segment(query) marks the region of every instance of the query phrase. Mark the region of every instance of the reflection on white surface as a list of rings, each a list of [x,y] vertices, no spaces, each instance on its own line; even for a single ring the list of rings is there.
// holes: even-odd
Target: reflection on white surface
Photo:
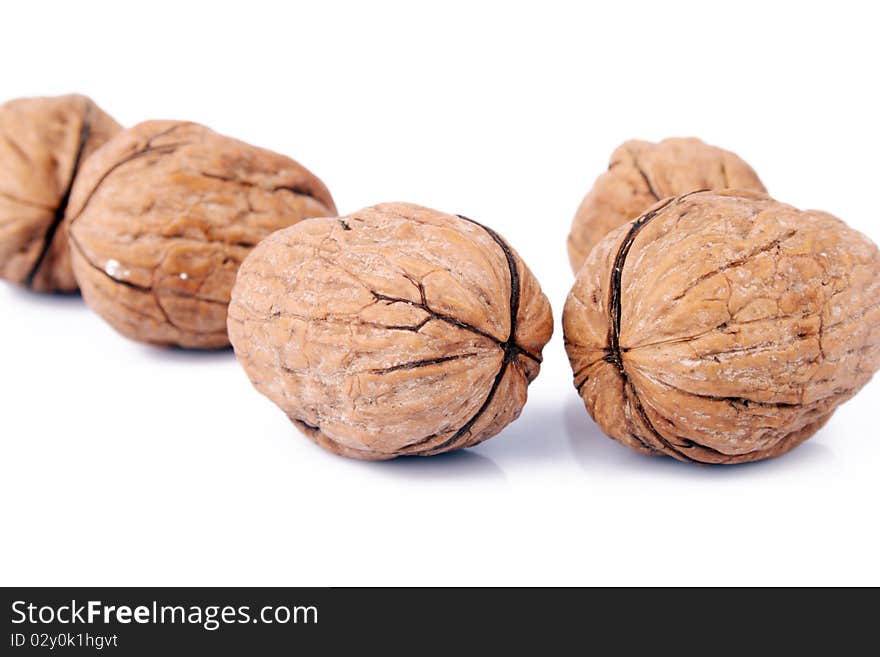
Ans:
[[[387,477],[406,480],[417,486],[421,481],[462,483],[468,481],[472,482],[497,483],[507,481],[503,470],[491,459],[472,450],[459,450],[430,457],[404,457],[382,462],[363,462],[364,467],[369,468],[374,476]]]
[[[145,358],[170,364],[181,364],[217,361],[229,361],[234,360],[234,353],[231,347],[216,349],[187,349],[171,346],[159,346],[137,343],[131,343],[132,349],[141,353]]]
[[[567,445],[564,440],[562,416],[556,406],[533,399],[525,406],[519,419],[507,426],[497,436],[471,449],[492,459],[502,467],[525,464],[529,467],[539,468],[548,463],[569,458]]]
[[[87,313],[88,309],[84,303],[79,292],[51,294],[35,292],[0,280],[0,299],[3,299],[4,306],[0,311],[0,317],[10,317],[16,308],[38,308],[51,309],[55,312],[66,313]],[[4,335],[0,331],[0,336]]]

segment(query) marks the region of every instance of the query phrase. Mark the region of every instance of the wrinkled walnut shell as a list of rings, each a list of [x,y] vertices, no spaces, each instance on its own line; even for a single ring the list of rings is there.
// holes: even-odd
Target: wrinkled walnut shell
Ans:
[[[526,400],[528,383],[538,374],[542,350],[553,330],[549,303],[528,268],[496,232],[468,219],[409,204],[391,203],[367,208],[346,217],[307,220],[270,236],[254,249],[240,269],[229,309],[229,334],[239,360],[257,389],[277,404],[311,438],[325,449],[353,458],[379,460],[404,455],[428,455],[468,447],[488,439],[518,417]]]
[[[806,440],[826,422],[837,406],[855,394],[880,366],[880,256],[873,242],[827,213],[799,210],[754,192],[699,192],[663,201],[636,220],[610,233],[593,250],[579,274],[565,306],[563,320],[566,345],[577,389],[591,415],[605,433],[639,452],[668,455],[681,460],[714,463],[736,463],[778,456]]]
[[[765,188],[751,167],[733,153],[707,144],[696,138],[669,138],[657,143],[635,140],[627,141],[615,150],[610,159],[608,170],[599,177],[581,203],[573,220],[567,243],[571,267],[576,274],[592,248],[610,231],[637,217],[653,204],[662,199],[699,190],[714,190],[732,188],[764,192]]]
[[[218,348],[227,346],[226,315],[229,296],[239,264],[264,236],[308,217],[331,215],[336,212],[331,196],[321,181],[293,159],[223,136],[197,124],[171,121],[150,121],[119,134],[86,162],[75,184],[70,203],[70,237],[74,271],[87,304],[122,334],[143,342],[192,348]]]
[[[89,98],[77,94],[57,97],[15,99],[0,106],[0,278],[40,292],[73,292],[77,288],[71,267],[64,218],[71,188],[82,162],[122,128]]]

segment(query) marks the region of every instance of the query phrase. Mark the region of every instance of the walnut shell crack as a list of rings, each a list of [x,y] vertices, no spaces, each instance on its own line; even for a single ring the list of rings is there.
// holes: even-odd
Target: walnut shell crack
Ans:
[[[636,220],[611,232],[592,250],[569,295],[563,314],[565,341],[577,389],[592,417],[607,435],[641,452],[706,463],[738,463],[781,455],[807,439],[824,424],[839,405],[854,395],[880,366],[880,256],[873,242],[828,213],[798,210],[755,192],[698,192],[662,201]]]
[[[762,183],[751,167],[734,153],[707,144],[696,138],[669,138],[657,143],[631,139],[618,147],[611,156],[608,170],[600,175],[580,205],[573,220],[567,243],[572,270],[576,274],[592,248],[610,231],[639,216],[649,207],[662,199],[699,190],[715,190],[732,188],[766,192]]]
[[[429,455],[476,445],[492,436],[518,417],[527,397],[527,386],[539,372],[542,349],[552,334],[551,308],[533,275],[512,248],[494,231],[469,219],[405,203],[385,203],[343,217],[310,219],[270,236],[254,249],[240,268],[229,308],[229,334],[238,358],[256,388],[274,402],[317,444],[340,455],[377,461],[404,455]]]
[[[173,121],[148,121],[119,134],[88,160],[76,181],[69,206],[71,250],[75,273],[87,304],[123,335],[144,342],[193,348],[219,348],[228,346],[225,315],[237,268],[252,248],[268,234],[309,217],[336,214],[335,204],[323,183],[308,170],[290,158],[218,134],[199,124]]]
[[[90,99],[79,94],[55,97],[21,98],[0,105],[0,277],[18,285],[40,292],[74,292],[77,288],[70,261],[65,216],[71,188],[84,161],[122,128]]]

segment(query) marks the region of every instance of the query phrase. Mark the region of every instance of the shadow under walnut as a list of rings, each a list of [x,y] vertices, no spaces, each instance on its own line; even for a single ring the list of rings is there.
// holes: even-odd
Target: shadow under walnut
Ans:
[[[526,400],[528,383],[538,374],[542,349],[552,335],[551,307],[529,269],[496,232],[469,219],[409,204],[388,202],[339,218],[310,219],[268,237],[249,255],[239,271],[229,311],[229,334],[239,360],[255,387],[279,406],[308,436],[325,449],[353,458],[379,460],[405,455],[430,455],[471,446],[493,436],[518,417]]]

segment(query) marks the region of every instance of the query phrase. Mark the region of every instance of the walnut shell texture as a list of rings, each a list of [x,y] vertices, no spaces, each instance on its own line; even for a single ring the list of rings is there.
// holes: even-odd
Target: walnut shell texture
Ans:
[[[69,208],[71,249],[75,274],[87,304],[122,334],[142,342],[191,348],[221,348],[229,345],[226,329],[227,305],[237,269],[251,249],[268,234],[309,217],[332,215],[337,213],[332,198],[323,183],[295,160],[218,134],[199,124],[171,121],[148,121],[119,134],[86,162],[74,187]]]
[[[256,388],[274,402],[315,442],[333,452],[358,459],[381,460],[403,455],[429,455],[476,445],[492,436],[518,417],[527,398],[527,386],[538,374],[542,350],[553,332],[551,308],[530,270],[496,232],[469,219],[405,203],[385,203],[339,218],[310,219],[270,236],[254,249],[239,271],[229,311],[229,334],[238,358]]]
[[[665,200],[634,221],[611,232],[592,251],[579,274],[565,306],[563,320],[566,348],[574,373],[574,383],[591,415],[606,434],[637,451],[708,463],[739,463],[781,455],[807,439],[825,423],[837,406],[855,394],[880,366],[880,254],[871,241],[828,213],[798,210],[759,193],[728,191],[695,193]]]
[[[766,192],[762,183],[751,167],[734,153],[707,144],[696,138],[669,138],[657,143],[631,139],[618,147],[611,156],[608,170],[599,177],[580,205],[573,220],[567,244],[571,267],[576,274],[592,248],[610,231],[637,217],[659,200],[699,190],[716,190],[730,188]]]
[[[55,97],[21,98],[0,105],[0,277],[19,285],[41,292],[72,292],[77,288],[70,262],[65,213],[74,179],[86,158],[123,128],[90,99],[79,94]]]

